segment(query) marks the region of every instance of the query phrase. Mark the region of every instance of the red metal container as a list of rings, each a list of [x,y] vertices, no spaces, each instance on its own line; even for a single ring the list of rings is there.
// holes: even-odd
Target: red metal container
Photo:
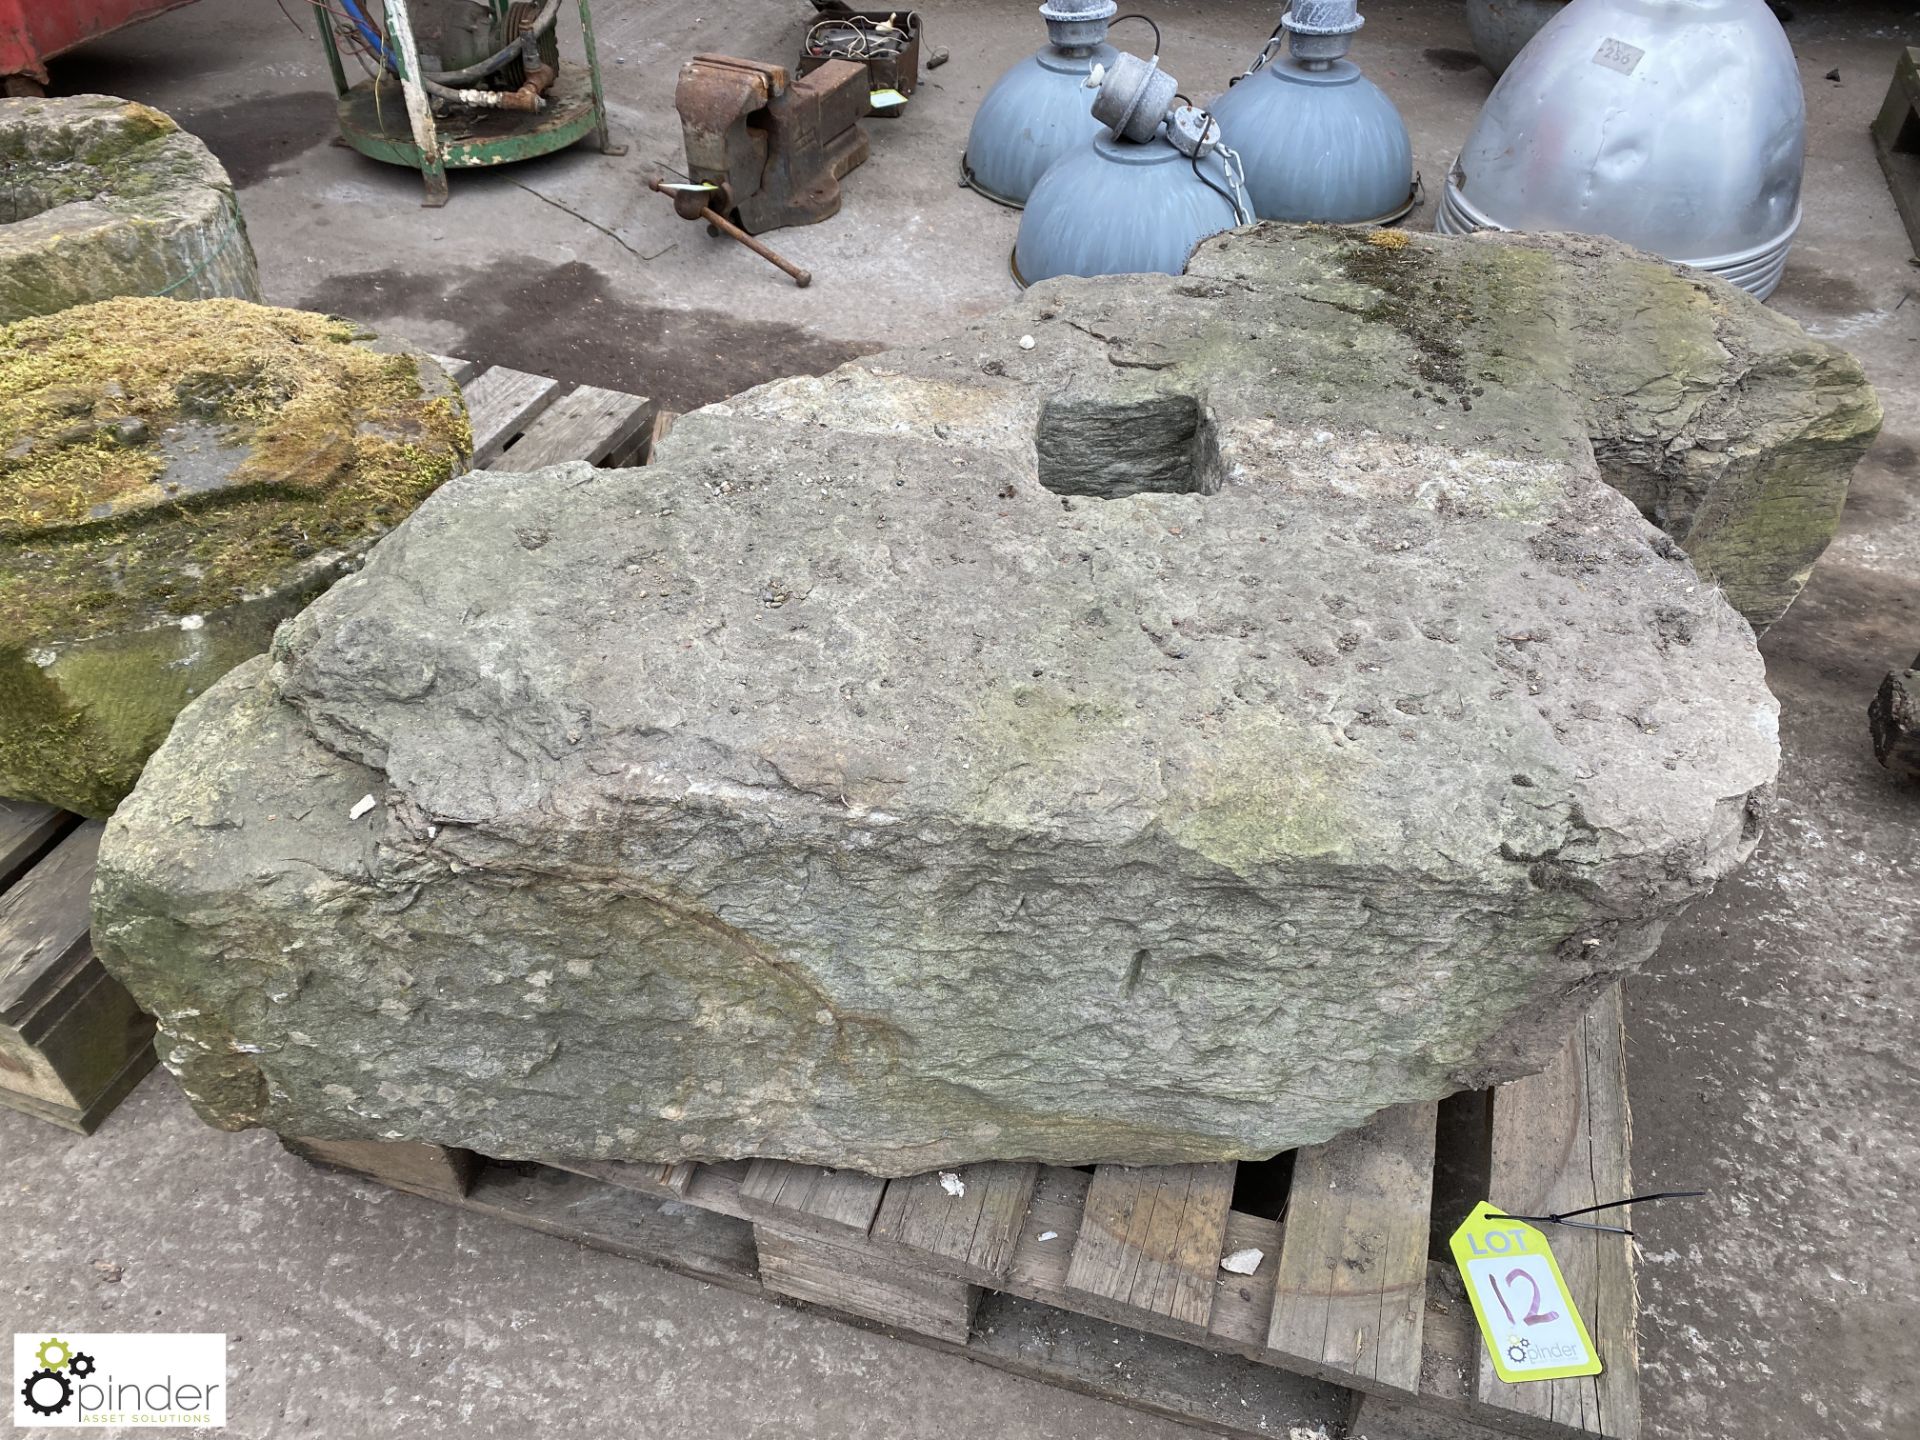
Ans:
[[[8,95],[39,94],[49,79],[45,61],[82,43],[191,2],[187,0],[0,0],[0,74]]]

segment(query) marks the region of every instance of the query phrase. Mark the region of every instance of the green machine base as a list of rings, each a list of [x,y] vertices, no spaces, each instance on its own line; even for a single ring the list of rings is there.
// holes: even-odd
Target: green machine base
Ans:
[[[559,62],[559,76],[545,95],[546,107],[538,113],[454,106],[436,117],[423,94],[394,73],[348,86],[334,38],[322,15],[322,31],[335,79],[338,122],[342,138],[350,147],[371,158],[419,170],[426,187],[425,205],[444,205],[448,197],[447,170],[512,163],[561,150],[591,135],[603,154],[620,155],[627,149],[610,141],[588,0],[578,0],[587,63]],[[406,66],[418,65],[405,0],[386,0],[392,37]]]

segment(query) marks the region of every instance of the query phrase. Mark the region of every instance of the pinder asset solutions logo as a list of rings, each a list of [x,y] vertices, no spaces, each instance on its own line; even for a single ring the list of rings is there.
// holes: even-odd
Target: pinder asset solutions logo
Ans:
[[[218,1427],[226,1424],[226,1336],[222,1334],[29,1333],[14,1335],[14,1394],[11,1417],[16,1426],[84,1426],[88,1425]]]

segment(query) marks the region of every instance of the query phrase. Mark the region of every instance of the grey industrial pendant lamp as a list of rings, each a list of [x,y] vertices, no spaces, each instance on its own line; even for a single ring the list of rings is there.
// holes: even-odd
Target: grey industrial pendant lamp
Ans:
[[[1412,147],[1406,127],[1393,102],[1345,56],[1363,23],[1356,0],[1294,0],[1251,69],[1209,107],[1244,160],[1247,189],[1259,219],[1344,224],[1384,223],[1404,217],[1414,204]],[[1284,36],[1287,54],[1277,54]]]
[[[1800,220],[1805,128],[1804,98],[1791,44],[1764,0],[1573,0],[1526,45],[1498,82],[1449,174],[1436,228],[1446,233],[1497,229],[1599,233],[1723,277],[1764,300],[1777,287]]]

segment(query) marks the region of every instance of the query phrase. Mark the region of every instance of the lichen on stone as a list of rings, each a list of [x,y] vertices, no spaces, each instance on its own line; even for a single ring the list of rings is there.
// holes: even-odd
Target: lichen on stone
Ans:
[[[45,99],[0,99],[0,299],[0,323],[51,313],[121,295],[159,295],[182,299],[259,296],[257,268],[231,181],[208,147],[157,109],[109,96],[87,95]]]
[[[178,125],[163,113],[145,105],[123,102],[90,115],[91,124],[44,127],[16,123],[0,126],[0,170],[9,182],[0,205],[0,223],[14,224],[65,204],[119,195],[132,198],[149,191],[159,179],[144,162],[154,157],[155,143],[180,133]],[[161,172],[173,168],[162,162]]]

